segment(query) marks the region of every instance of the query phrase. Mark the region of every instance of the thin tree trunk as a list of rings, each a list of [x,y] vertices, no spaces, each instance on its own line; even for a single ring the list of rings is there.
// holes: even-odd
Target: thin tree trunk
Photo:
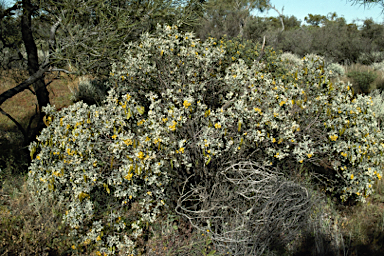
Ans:
[[[23,7],[23,11],[21,23],[22,31],[22,38],[26,49],[28,61],[28,71],[30,76],[34,75],[39,69],[38,56],[37,51],[37,47],[34,40],[32,32],[32,18],[33,6],[30,0],[23,0],[22,3]],[[30,138],[26,140],[27,144],[37,136],[41,130],[46,127],[43,121],[42,107],[48,105],[49,101],[49,93],[45,85],[44,80],[44,73],[33,85],[36,96],[38,103],[38,121],[36,130],[32,133]]]

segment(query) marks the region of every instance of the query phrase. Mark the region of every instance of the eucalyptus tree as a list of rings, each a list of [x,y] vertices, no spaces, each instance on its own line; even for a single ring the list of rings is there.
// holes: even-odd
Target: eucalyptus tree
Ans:
[[[225,34],[230,37],[243,36],[244,27],[247,25],[251,17],[251,12],[255,10],[264,11],[270,8],[270,0],[207,0],[204,17],[201,20],[201,26],[197,30],[199,38],[205,38],[209,36],[219,38]]]
[[[367,6],[369,7],[371,4],[379,4],[381,5],[383,10],[381,11],[384,12],[384,0],[348,0],[349,2],[353,2],[353,4],[357,4],[364,5],[364,7]]]

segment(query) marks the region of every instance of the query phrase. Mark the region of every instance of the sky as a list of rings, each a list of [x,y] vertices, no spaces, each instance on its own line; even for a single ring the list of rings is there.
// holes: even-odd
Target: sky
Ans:
[[[351,23],[356,20],[355,24],[362,25],[362,21],[357,21],[358,19],[363,20],[371,17],[375,23],[383,23],[384,19],[384,14],[381,14],[382,10],[382,5],[378,4],[371,4],[365,7],[359,3],[354,3],[357,1],[337,0],[270,0],[271,5],[276,7],[279,10],[280,14],[283,7],[284,7],[283,15],[289,16],[294,15],[297,19],[302,21],[301,25],[306,24],[304,18],[309,14],[318,14],[326,16],[329,13],[337,12],[338,17],[344,17],[347,23]],[[263,17],[277,17],[278,13],[272,9],[270,11],[261,13],[257,11],[252,13],[252,15]]]
[[[302,25],[305,24],[304,19],[308,14],[318,14],[326,16],[329,13],[337,12],[338,17],[344,17],[348,23],[352,23],[354,19],[358,25],[362,25],[362,22],[357,19],[364,20],[371,17],[376,23],[384,23],[384,14],[380,13],[383,11],[381,4],[370,4],[369,6],[365,6],[355,3],[355,1],[339,0],[270,0],[271,4],[273,5],[281,12],[282,8],[284,7],[283,15],[289,16],[293,15],[297,18],[302,21]],[[257,11],[252,12],[252,15],[264,17],[278,17],[278,13],[273,9],[267,12],[261,13]],[[9,5],[15,2],[14,0],[4,0]]]

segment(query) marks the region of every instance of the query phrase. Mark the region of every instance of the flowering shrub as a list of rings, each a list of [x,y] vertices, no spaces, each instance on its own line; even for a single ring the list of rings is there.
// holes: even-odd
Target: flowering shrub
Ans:
[[[171,176],[176,189],[179,183],[173,181],[183,181],[193,175],[197,184],[199,180],[209,181],[218,171],[241,158],[262,162],[264,166],[276,165],[282,167],[283,161],[332,167],[339,183],[336,187],[327,182],[327,189],[341,194],[343,201],[351,196],[363,201],[371,193],[374,180],[381,177],[383,137],[371,107],[372,102],[369,97],[360,95],[353,101],[349,83],[332,84],[320,63],[304,57],[300,66],[294,67],[281,76],[268,71],[267,64],[255,62],[250,66],[240,58],[223,70],[223,60],[227,58],[224,46],[209,38],[205,43],[195,39],[191,33],[180,34],[175,27],[159,26],[153,35],[143,34],[140,42],[128,43],[124,62],[113,64],[111,76],[107,84],[111,89],[104,105],[100,107],[88,106],[80,102],[58,113],[51,106],[45,109],[49,125],[38,138],[39,142],[30,145],[31,156],[38,152],[30,167],[29,183],[37,199],[52,195],[67,202],[68,211],[64,219],[73,229],[72,235],[79,236],[79,244],[94,244],[101,253],[113,254],[117,251],[133,251],[136,239],[140,236],[145,225],[153,221],[162,205],[169,199],[164,190]],[[123,216],[129,209],[130,202],[140,202],[140,216],[134,220]],[[274,65],[283,70],[285,65],[278,60]]]
[[[284,52],[280,57],[282,60],[286,61],[287,64],[291,66],[298,66],[302,64],[302,60],[301,59],[298,55],[288,52]]]
[[[330,79],[331,78],[333,77],[344,76],[345,72],[343,66],[337,63],[331,63],[327,66],[326,70],[329,74]]]
[[[88,106],[80,101],[57,113],[51,105],[45,108],[48,118],[45,119],[48,126],[38,138],[39,143],[33,142],[29,148],[33,159],[29,173],[28,183],[37,201],[54,196],[58,201],[66,203],[67,209],[63,220],[72,228],[71,235],[78,237],[78,244],[73,246],[73,250],[85,245],[94,244],[98,249],[98,253],[113,254],[118,250],[132,251],[135,246],[135,240],[142,235],[143,228],[146,224],[154,221],[164,203],[163,184],[167,183],[167,175],[159,169],[164,165],[164,161],[160,160],[155,162],[156,154],[147,146],[150,144],[147,135],[137,130],[133,124],[137,123],[143,113],[142,109],[129,94],[123,96],[124,106],[119,105],[119,101],[111,96],[113,89],[105,102],[105,107]],[[141,216],[135,220],[126,214],[134,202],[139,202]]]
[[[213,39],[215,45],[219,45],[219,47],[225,50],[225,53],[222,60],[222,74],[224,74],[225,70],[234,63],[237,63],[239,59],[244,60],[245,64],[250,67],[257,58],[260,57],[262,47],[259,43],[255,43],[250,40],[245,40],[241,38],[237,37],[229,40],[224,37],[222,39],[218,40]],[[287,71],[285,66],[279,65],[277,64],[282,61],[279,57],[280,52],[276,53],[276,52],[271,46],[266,46],[264,51],[263,60],[265,60],[265,65],[261,71],[267,73],[271,72],[276,76],[281,76]]]

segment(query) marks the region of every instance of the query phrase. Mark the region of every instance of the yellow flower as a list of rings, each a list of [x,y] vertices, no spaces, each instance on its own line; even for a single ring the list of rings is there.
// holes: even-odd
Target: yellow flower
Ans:
[[[102,240],[101,239],[100,235],[95,239],[98,241]],[[101,254],[100,253],[100,255],[101,255]]]
[[[232,57],[233,62],[236,58],[234,57]]]
[[[172,123],[173,121],[173,125],[169,126],[169,129],[172,129],[170,130],[175,131],[177,122],[176,123],[173,119]]]
[[[255,112],[259,112],[261,115],[261,109],[259,108],[254,108]]]
[[[303,160],[298,161],[301,163],[303,163]]]
[[[77,246],[73,245],[70,247],[74,250],[77,248],[75,247]]]
[[[128,173],[130,174],[127,174],[124,178],[128,180],[129,181],[130,181],[133,175],[133,173]]]
[[[192,104],[190,103],[189,103],[186,99],[183,104],[185,108],[187,108]]]
[[[117,135],[115,134],[111,137],[114,139],[116,139]]]
[[[280,106],[283,106],[286,102],[285,101],[281,101],[280,104]]]
[[[343,157],[347,157],[347,153],[341,152],[341,154]]]
[[[354,176],[353,173],[350,177],[351,180],[354,179]]]
[[[151,195],[151,192],[149,191],[146,193],[149,195]]]
[[[308,158],[311,158],[313,155],[309,153],[307,154]]]
[[[277,113],[272,114],[275,116],[273,117],[277,117],[279,114]]]
[[[140,151],[138,155],[139,160],[140,159],[143,159],[144,157],[144,153]]]
[[[184,153],[184,147],[183,147],[179,149],[180,151],[180,152]]]
[[[128,140],[124,140],[124,143],[128,146],[134,143],[132,141],[131,139],[126,139]]]
[[[37,154],[36,159],[40,160],[40,156],[38,155]]]
[[[334,135],[330,136],[331,141],[336,141],[338,137],[338,135]]]
[[[274,138],[272,138],[272,142],[275,143],[276,141],[276,139]]]
[[[216,122],[215,127],[216,129],[221,128],[221,124],[217,123]]]

